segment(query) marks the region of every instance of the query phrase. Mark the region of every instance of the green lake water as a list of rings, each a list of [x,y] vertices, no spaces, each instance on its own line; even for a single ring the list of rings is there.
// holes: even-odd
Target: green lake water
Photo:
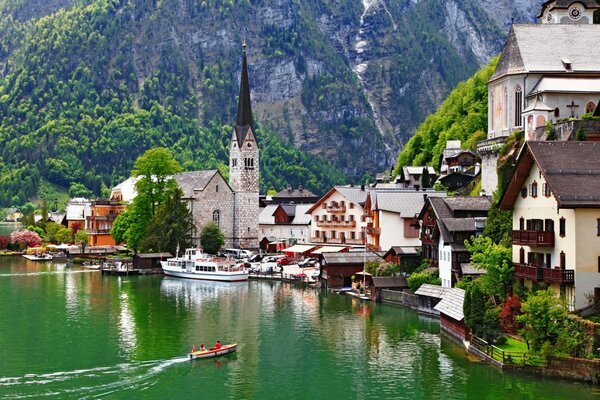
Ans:
[[[225,284],[147,276],[115,277],[54,263],[34,263],[18,257],[1,257],[0,265],[0,398],[39,398],[54,399],[89,398],[144,399],[547,399],[584,399],[599,395],[600,391],[589,385],[502,372],[465,356],[464,350],[440,336],[439,322],[400,307],[366,304],[346,297],[274,282],[254,282]],[[185,356],[192,344],[213,344],[218,338],[224,343],[239,342],[238,352],[215,360],[190,361]]]

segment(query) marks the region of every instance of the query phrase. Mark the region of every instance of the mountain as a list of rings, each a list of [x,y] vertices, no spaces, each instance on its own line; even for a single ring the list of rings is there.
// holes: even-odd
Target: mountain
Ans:
[[[0,0],[0,203],[6,204],[32,197],[42,178],[62,185],[80,181],[96,192],[128,175],[133,159],[149,147],[159,145],[170,147],[186,168],[225,167],[230,125],[234,119],[239,78],[241,41],[246,37],[254,108],[262,139],[270,147],[262,152],[262,190],[311,181],[306,186],[321,193],[328,185],[344,180],[340,170],[352,179],[391,166],[399,150],[426,116],[435,110],[453,86],[468,77],[500,50],[511,20],[531,20],[541,0],[496,1],[459,0],[352,0],[343,2],[327,0],[177,0]]]

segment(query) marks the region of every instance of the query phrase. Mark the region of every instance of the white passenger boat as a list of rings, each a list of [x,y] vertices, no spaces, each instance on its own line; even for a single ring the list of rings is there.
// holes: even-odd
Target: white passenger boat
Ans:
[[[52,261],[53,257],[52,255],[46,253],[43,253],[39,254],[24,254],[23,257],[31,261]]]
[[[248,272],[240,265],[236,265],[235,261],[224,258],[215,257],[205,254],[199,249],[186,249],[184,256],[171,258],[161,262],[162,269],[166,275],[183,278],[205,280],[231,282],[244,281],[248,279]]]

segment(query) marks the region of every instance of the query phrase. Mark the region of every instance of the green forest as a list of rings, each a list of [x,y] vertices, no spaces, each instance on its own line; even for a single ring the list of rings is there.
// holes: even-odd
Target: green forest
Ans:
[[[469,79],[461,83],[454,89],[436,112],[427,117],[399,155],[397,164],[394,173],[398,174],[402,166],[413,165],[429,165],[439,168],[440,158],[448,140],[461,140],[463,148],[468,148],[475,151],[477,141],[486,139],[487,119],[487,104],[488,98],[487,83],[494,71],[499,57],[495,57],[489,64],[477,72]]]
[[[137,2],[135,7],[125,0],[102,0],[86,6],[76,6],[37,20],[16,20],[9,14],[1,14],[0,56],[4,57],[3,74],[0,84],[0,206],[19,206],[36,197],[41,184],[48,182],[68,190],[73,186],[97,195],[129,176],[134,160],[147,149],[158,146],[168,147],[186,170],[216,168],[226,174],[232,128],[223,119],[227,115],[233,123],[239,79],[239,64],[222,71],[218,64],[202,65],[202,59],[196,63],[202,74],[207,96],[201,104],[193,87],[189,85],[190,63],[174,55],[180,54],[165,46],[158,52],[157,67],[145,81],[137,77],[131,45],[134,38],[127,28],[146,3],[151,7],[153,2]],[[333,185],[344,181],[344,175],[323,159],[301,152],[266,129],[258,129],[257,133],[261,150],[261,191],[301,184],[317,193],[323,193]],[[198,115],[204,115],[202,125]]]

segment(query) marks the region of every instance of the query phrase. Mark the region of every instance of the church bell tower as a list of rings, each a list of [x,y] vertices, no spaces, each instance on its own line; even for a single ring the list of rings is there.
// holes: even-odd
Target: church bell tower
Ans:
[[[246,44],[244,39],[243,47],[242,66],[236,123],[233,130],[230,149],[229,174],[229,183],[234,192],[234,246],[245,248],[258,248],[259,185],[259,152],[257,139],[255,135],[252,114],[249,83],[247,67]]]

